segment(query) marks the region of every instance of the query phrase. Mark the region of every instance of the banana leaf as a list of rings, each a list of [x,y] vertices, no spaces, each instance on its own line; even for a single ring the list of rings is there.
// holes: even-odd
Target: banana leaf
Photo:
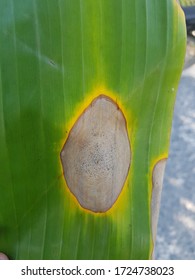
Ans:
[[[176,94],[184,60],[186,37],[185,16],[176,0],[53,0],[0,0],[0,251],[6,253],[10,259],[148,259],[152,257],[155,240],[156,217],[152,212],[158,213],[159,201],[159,193],[157,207],[153,201],[154,169],[159,162],[165,162],[168,156],[173,111]],[[94,100],[102,95],[111,99],[120,109],[125,119],[131,154],[129,170],[120,194],[112,206],[105,211],[93,211],[82,206],[67,185],[61,155],[64,146],[74,126]],[[162,179],[162,174],[156,176]]]

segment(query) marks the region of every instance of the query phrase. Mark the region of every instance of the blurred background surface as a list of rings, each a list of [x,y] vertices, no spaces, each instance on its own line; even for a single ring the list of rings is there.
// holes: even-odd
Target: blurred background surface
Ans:
[[[188,36],[185,64],[180,82],[176,100],[174,115],[170,148],[164,179],[163,191],[161,201],[161,206],[158,225],[158,230],[156,242],[155,259],[195,259],[195,38],[192,31]]]

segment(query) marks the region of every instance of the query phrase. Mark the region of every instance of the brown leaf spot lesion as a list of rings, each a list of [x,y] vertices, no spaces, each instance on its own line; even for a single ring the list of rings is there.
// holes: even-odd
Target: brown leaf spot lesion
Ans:
[[[100,213],[109,210],[114,204],[121,192],[128,174],[131,158],[130,143],[127,130],[126,119],[122,111],[116,103],[108,96],[101,94],[95,98],[79,117],[70,131],[68,137],[60,155],[64,173],[65,180],[70,191],[76,198],[78,202],[82,207],[91,211]]]

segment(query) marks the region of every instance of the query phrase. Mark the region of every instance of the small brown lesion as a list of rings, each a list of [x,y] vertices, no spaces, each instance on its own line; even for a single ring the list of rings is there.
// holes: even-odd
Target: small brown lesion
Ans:
[[[163,184],[164,173],[166,165],[167,158],[163,158],[156,163],[153,169],[152,176],[152,189],[151,208],[151,222],[152,234],[153,244],[155,245],[156,236],[157,232],[157,228],[159,213],[160,207],[161,195]]]

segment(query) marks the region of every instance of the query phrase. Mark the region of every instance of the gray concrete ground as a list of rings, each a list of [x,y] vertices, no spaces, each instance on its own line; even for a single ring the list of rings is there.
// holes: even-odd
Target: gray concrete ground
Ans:
[[[162,195],[157,237],[156,244],[155,259],[195,259],[195,38],[188,38],[186,60],[180,83],[176,101],[175,108],[169,157],[166,168]]]

